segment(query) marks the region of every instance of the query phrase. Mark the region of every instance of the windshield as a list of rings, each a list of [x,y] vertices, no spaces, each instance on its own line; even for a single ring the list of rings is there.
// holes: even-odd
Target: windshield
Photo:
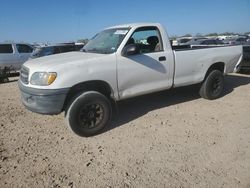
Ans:
[[[116,52],[119,46],[129,30],[129,28],[117,28],[113,29],[108,29],[101,32],[94,36],[84,47],[81,51],[86,52],[97,53],[106,54],[110,54]]]

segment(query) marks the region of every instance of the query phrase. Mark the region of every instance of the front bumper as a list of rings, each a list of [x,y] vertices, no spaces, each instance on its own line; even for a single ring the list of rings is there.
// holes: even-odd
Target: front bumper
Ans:
[[[57,89],[41,89],[31,88],[26,86],[22,84],[20,80],[19,79],[18,84],[19,88],[21,92],[21,99],[23,104],[27,109],[37,113],[44,114],[52,115],[61,113],[63,109],[64,104],[69,88]]]

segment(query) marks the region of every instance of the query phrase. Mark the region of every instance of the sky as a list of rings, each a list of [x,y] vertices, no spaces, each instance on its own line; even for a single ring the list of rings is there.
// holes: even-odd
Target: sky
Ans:
[[[217,33],[228,32],[238,32],[242,33],[250,31],[250,0],[156,0],[65,0],[1,0],[0,23],[0,41],[4,41],[9,40],[19,42],[48,42],[52,43],[74,41],[78,39],[90,38],[103,29],[107,27],[119,24],[138,22],[157,22],[163,24],[170,36],[176,35],[179,36],[186,34],[196,35],[198,33],[205,34],[217,32]]]

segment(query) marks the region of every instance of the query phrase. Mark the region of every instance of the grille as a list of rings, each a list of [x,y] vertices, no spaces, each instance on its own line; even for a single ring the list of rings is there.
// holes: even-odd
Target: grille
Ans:
[[[20,73],[20,77],[21,81],[25,84],[26,84],[30,83],[28,82],[29,74],[29,69],[27,67],[23,66],[22,67]]]

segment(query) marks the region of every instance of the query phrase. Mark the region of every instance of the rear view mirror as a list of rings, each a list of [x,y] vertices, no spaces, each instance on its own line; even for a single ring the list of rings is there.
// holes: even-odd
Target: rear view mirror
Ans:
[[[140,51],[139,47],[135,44],[130,44],[126,46],[125,46],[122,51],[122,56],[128,56],[133,55],[140,54]]]

